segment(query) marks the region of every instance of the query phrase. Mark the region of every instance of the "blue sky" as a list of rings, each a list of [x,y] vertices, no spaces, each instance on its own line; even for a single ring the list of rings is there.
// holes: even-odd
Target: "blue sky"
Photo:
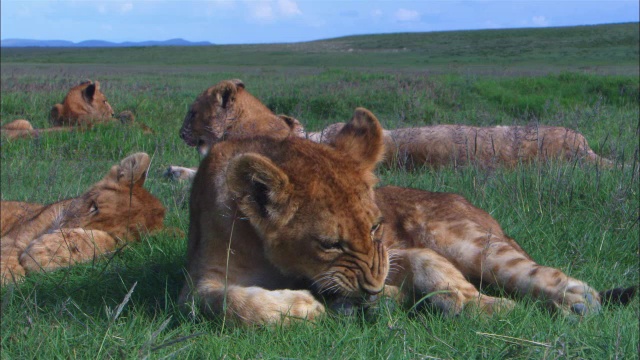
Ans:
[[[502,1],[480,0],[471,1],[391,0],[382,1],[370,0],[202,0],[198,1],[126,0],[94,1],[68,0],[1,0],[1,39],[18,38],[79,41],[93,39],[116,41],[166,40],[172,38],[182,38],[192,41],[208,41],[218,44],[266,43],[307,41],[349,35],[379,33],[503,28],[564,26],[625,22],[639,22],[639,0],[626,1],[614,0],[556,0]]]

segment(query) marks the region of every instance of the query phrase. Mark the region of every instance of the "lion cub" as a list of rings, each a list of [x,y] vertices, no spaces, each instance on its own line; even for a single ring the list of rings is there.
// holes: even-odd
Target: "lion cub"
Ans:
[[[145,153],[136,153],[122,160],[119,165],[114,165],[104,178],[79,197],[65,200],[49,205],[44,205],[3,200],[0,204],[1,210],[0,237],[1,247],[0,274],[2,284],[18,280],[28,272],[37,271],[46,271],[88,260],[115,249],[119,244],[140,239],[143,234],[162,228],[165,210],[160,201],[152,195],[143,187],[150,162],[149,156]]]
[[[582,314],[600,309],[600,295],[586,284],[555,269],[536,264],[500,227],[489,214],[473,206],[460,196],[394,187],[373,188],[377,180],[372,172],[384,154],[384,135],[378,120],[369,111],[360,108],[336,136],[331,146],[293,137],[281,139],[261,138],[221,142],[213,146],[196,173],[191,194],[189,238],[187,256],[189,277],[180,297],[180,302],[191,304],[210,314],[220,314],[245,324],[266,324],[300,318],[315,319],[326,310],[312,294],[327,294],[355,302],[364,297],[384,293],[412,303],[428,294],[434,294],[426,301],[447,314],[457,314],[468,306],[490,313],[513,305],[512,301],[483,295],[466,279],[473,278],[496,284],[509,292],[534,296],[555,309]]]
[[[81,83],[69,90],[62,103],[55,104],[50,111],[50,121],[53,127],[40,129],[34,129],[31,123],[27,120],[21,119],[12,121],[0,127],[0,132],[9,139],[35,137],[43,133],[65,131],[70,131],[77,127],[90,127],[98,123],[118,121],[123,124],[135,124],[141,127],[146,134],[154,132],[144,124],[135,122],[135,117],[131,111],[122,111],[115,120],[114,112],[106,97],[102,92],[98,81],[93,82],[89,80]]]
[[[613,167],[614,162],[598,155],[590,148],[585,137],[580,132],[564,127],[542,126],[504,126],[484,127],[450,124],[384,130],[385,152],[383,164],[387,167],[398,167],[412,170],[427,167],[436,168],[448,166],[476,165],[487,168],[499,166],[514,167],[521,163],[529,163],[537,161],[560,160],[572,161],[577,159],[608,168]],[[321,132],[306,132],[302,124],[297,119],[284,115],[276,115],[245,89],[244,83],[239,79],[223,81],[207,89],[191,104],[180,131],[180,136],[187,145],[197,148],[201,155],[206,154],[211,144],[227,139],[246,138],[259,135],[277,137],[295,136],[304,137],[316,142],[330,143],[345,123],[330,124]],[[165,174],[168,177],[182,180],[193,179],[196,169],[170,165]]]
[[[435,168],[451,165],[458,166],[472,164],[484,167],[494,167],[498,165],[514,167],[521,163],[530,163],[535,161],[558,160],[571,161],[577,159],[608,168],[613,166],[613,161],[600,156],[590,148],[585,137],[581,133],[565,127],[543,126],[505,126],[483,127],[445,124],[420,127],[385,130],[385,144],[387,149],[384,162],[385,166],[413,169],[425,166]],[[306,133],[299,122],[294,119],[294,132],[301,134],[316,142],[330,143],[345,123],[337,123],[327,126],[323,131]]]

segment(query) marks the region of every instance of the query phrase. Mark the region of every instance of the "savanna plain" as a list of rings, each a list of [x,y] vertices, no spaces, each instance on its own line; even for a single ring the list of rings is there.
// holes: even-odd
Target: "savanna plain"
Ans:
[[[556,267],[600,290],[639,283],[639,191],[639,24],[632,23],[583,27],[360,36],[293,44],[245,45],[180,48],[44,49],[3,49],[1,55],[1,122],[27,118],[37,127],[48,127],[47,115],[52,105],[61,101],[69,88],[86,79],[98,80],[115,111],[130,110],[155,133],[116,124],[98,126],[86,131],[47,134],[35,139],[1,140],[1,199],[48,203],[78,195],[105,175],[109,167],[133,152],[144,151],[153,156],[146,187],[167,207],[166,224],[187,231],[189,184],[166,180],[161,175],[169,164],[197,166],[200,156],[177,136],[189,104],[206,88],[224,79],[241,78],[249,91],[275,112],[295,116],[310,130],[319,130],[331,123],[348,120],[357,106],[369,108],[387,128],[455,123],[473,125],[557,125],[579,130],[597,153],[615,161],[613,170],[578,161],[523,164],[513,169],[468,167],[418,170],[378,169],[380,183],[459,193],[496,218],[505,230],[539,263]],[[182,313],[176,300],[184,280],[186,236],[149,235],[140,242],[88,263],[44,274],[28,275],[21,284],[2,287],[1,359],[58,358],[287,358],[310,359],[541,358],[638,359],[640,306],[637,296],[627,307],[606,306],[600,314],[580,318],[549,313],[539,304],[524,297],[513,311],[489,317],[471,313],[452,318],[428,311],[411,311],[383,301],[376,309],[350,316],[329,315],[312,324],[301,322],[287,327],[247,328],[230,326],[227,321]],[[486,289],[496,295],[501,289]]]

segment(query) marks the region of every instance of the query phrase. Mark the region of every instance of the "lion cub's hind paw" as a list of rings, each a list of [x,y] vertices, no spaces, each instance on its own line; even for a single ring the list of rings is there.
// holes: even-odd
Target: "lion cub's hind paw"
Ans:
[[[602,307],[598,292],[583,283],[569,284],[559,301],[555,301],[554,305],[565,314],[569,315],[573,314],[582,316],[600,313]]]

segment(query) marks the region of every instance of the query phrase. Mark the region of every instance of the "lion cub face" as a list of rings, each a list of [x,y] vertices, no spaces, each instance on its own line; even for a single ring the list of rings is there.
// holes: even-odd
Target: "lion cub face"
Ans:
[[[122,160],[119,165],[114,165],[103,179],[91,187],[86,193],[75,199],[65,208],[61,222],[60,227],[93,229],[108,232],[111,236],[127,240],[138,239],[141,233],[162,228],[165,209],[159,200],[152,195],[143,187],[150,161],[149,156],[144,153],[136,153]]]
[[[267,144],[267,149],[237,155],[229,163],[227,170],[227,185],[235,197],[238,208],[263,240],[266,258],[284,274],[312,281],[319,292],[335,293],[348,298],[382,291],[389,266],[387,252],[382,243],[381,213],[375,203],[373,190],[376,180],[372,172],[383,151],[382,129],[373,115],[365,109],[358,109],[352,120],[337,136],[333,148],[298,139],[287,142],[288,148],[272,151]]]
[[[275,138],[283,138],[291,134],[292,130],[287,120],[279,117],[274,114],[256,98],[245,90],[245,85],[240,79],[222,81],[201,93],[191,105],[184,119],[180,132],[180,136],[186,144],[197,148],[198,152],[205,156],[211,145],[223,140],[248,138],[258,135],[268,135]]]

